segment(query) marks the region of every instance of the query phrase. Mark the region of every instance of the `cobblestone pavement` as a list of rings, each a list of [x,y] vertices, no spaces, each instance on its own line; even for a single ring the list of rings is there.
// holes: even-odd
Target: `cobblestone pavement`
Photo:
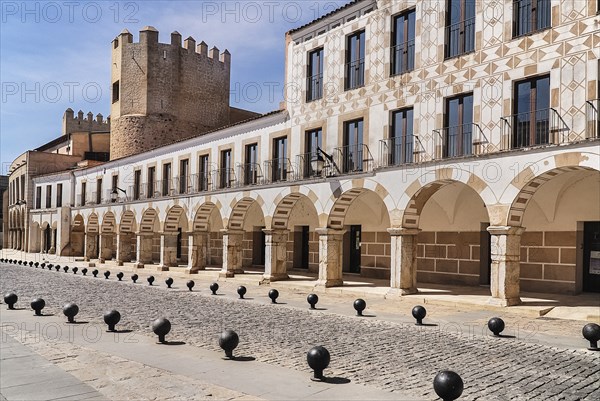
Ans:
[[[171,339],[185,341],[196,346],[217,350],[216,336],[225,328],[235,328],[241,339],[238,355],[252,355],[260,361],[306,371],[305,353],[312,345],[323,344],[330,350],[332,358],[331,368],[326,373],[390,391],[409,391],[417,397],[436,398],[431,381],[439,369],[457,370],[465,382],[464,400],[517,400],[532,399],[557,400],[600,399],[600,354],[583,350],[562,349],[513,339],[484,336],[469,336],[450,330],[443,331],[436,327],[421,327],[366,318],[359,318],[261,303],[250,300],[243,301],[221,296],[210,296],[207,291],[190,293],[181,289],[168,291],[142,284],[120,283],[113,279],[84,277],[38,269],[3,265],[0,269],[0,292],[16,291],[20,298],[20,305],[24,308],[33,296],[43,296],[50,311],[57,312],[64,303],[74,300],[80,307],[80,319],[99,323],[104,311],[115,307],[123,315],[121,327],[148,332],[150,323],[160,315],[169,318],[173,325]]]

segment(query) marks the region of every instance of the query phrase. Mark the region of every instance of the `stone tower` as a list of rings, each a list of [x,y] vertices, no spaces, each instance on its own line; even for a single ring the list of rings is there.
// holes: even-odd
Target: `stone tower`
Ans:
[[[182,43],[182,36],[177,32],[171,33],[171,44],[158,43],[159,32],[149,25],[140,31],[139,43],[134,43],[132,34],[125,30],[112,42],[111,93],[111,160],[135,154],[179,140],[194,136],[229,123],[229,99],[231,55],[226,49],[221,55],[216,46],[209,51],[205,42],[197,44],[191,36]]]

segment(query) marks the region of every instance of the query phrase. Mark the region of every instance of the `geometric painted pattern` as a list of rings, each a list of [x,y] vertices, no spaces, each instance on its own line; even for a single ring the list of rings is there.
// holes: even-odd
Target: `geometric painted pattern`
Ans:
[[[248,210],[252,205],[256,201],[251,198],[245,198],[237,202],[231,213],[231,216],[229,220],[229,229],[234,230],[243,230],[244,221]]]
[[[214,203],[208,202],[203,204],[197,212],[193,225],[193,229],[195,232],[200,231],[204,232],[209,231],[209,222],[210,216],[217,206]]]
[[[157,211],[151,208],[144,212],[140,225],[140,231],[143,232],[153,232],[154,230],[155,222],[157,218]]]
[[[173,206],[168,212],[165,220],[164,227],[164,232],[168,232],[172,233],[178,231],[180,219],[184,213],[184,209],[179,206]]]
[[[134,230],[135,220],[135,216],[133,212],[131,211],[126,211],[121,218],[120,228],[120,232],[125,233],[132,233]]]
[[[298,200],[302,198],[306,198],[306,196],[302,194],[298,193],[293,193],[288,195],[283,199],[279,203],[273,217],[272,224],[273,229],[282,229],[284,230],[288,228],[289,217],[292,211]]]

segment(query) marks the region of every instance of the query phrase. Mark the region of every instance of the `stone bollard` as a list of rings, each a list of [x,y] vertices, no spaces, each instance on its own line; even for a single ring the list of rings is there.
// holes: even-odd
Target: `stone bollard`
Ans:
[[[317,304],[319,299],[317,295],[313,293],[312,293],[307,296],[307,301],[309,304],[310,305],[310,309],[315,309],[316,304]]]
[[[583,327],[582,332],[583,337],[590,342],[590,346],[589,346],[588,350],[595,351],[600,351],[600,349],[598,346],[598,341],[600,341],[600,325],[593,323],[588,323]]]
[[[195,282],[193,280],[189,280],[186,284],[187,288],[188,286],[189,291],[193,291],[192,290],[195,285]]]
[[[12,292],[4,295],[4,302],[8,305],[8,309],[10,310],[14,310],[14,303],[15,305],[18,300],[18,296],[14,293]]]
[[[166,284],[169,289],[170,289],[174,281],[171,277],[168,277],[165,281]]]
[[[124,276],[125,275],[121,272],[119,272],[119,274],[118,272],[116,276],[118,279],[118,281],[122,281],[122,279]]]
[[[330,356],[329,352],[325,347],[321,346],[315,346],[308,351],[307,356],[307,361],[310,368],[314,370],[314,374],[311,380],[316,381],[324,381],[324,377],[323,372],[328,366],[330,362]]]
[[[412,315],[416,320],[416,325],[423,325],[423,319],[425,318],[426,314],[426,310],[423,306],[419,305],[416,306],[412,308]]]
[[[35,311],[35,315],[37,316],[41,316],[42,315],[41,311],[45,306],[45,301],[41,298],[36,298],[34,299],[33,299],[30,305],[33,310]]]
[[[226,357],[225,359],[234,359],[233,350],[238,346],[239,342],[239,338],[238,334],[234,331],[229,329],[222,332],[219,338],[219,346],[225,351]]]
[[[139,277],[137,274],[133,274],[131,277],[131,279],[133,282],[135,284]]]
[[[120,313],[116,310],[110,310],[103,315],[104,321],[108,326],[108,332],[114,332],[115,330],[115,325],[120,321],[121,317]]]
[[[155,278],[153,276],[149,276],[147,279],[148,282],[150,286],[152,286],[154,281],[155,281]]]
[[[100,272],[96,269],[95,268],[92,272],[93,276],[96,278],[98,273]]]
[[[362,312],[366,309],[366,302],[362,299],[359,298],[354,301],[353,306],[357,313],[357,316],[363,316]]]
[[[240,286],[237,288],[237,292],[238,294],[240,299],[244,299],[244,296],[247,292],[247,290],[245,286]]]
[[[455,372],[446,370],[438,373],[435,377],[433,383],[434,390],[439,397],[444,401],[451,401],[455,400],[461,396],[463,391],[464,385],[461,377]]]
[[[500,336],[500,333],[504,330],[505,326],[505,322],[500,318],[498,317],[494,317],[490,319],[489,318],[488,325],[487,323],[489,329],[494,335],[495,336]]]
[[[153,322],[152,327],[153,332],[159,337],[158,342],[163,344],[166,343],[165,336],[170,332],[171,328],[171,324],[169,320],[165,318],[159,318]]]
[[[77,274],[78,270],[78,268],[76,267],[74,267],[72,268],[73,274]]]
[[[217,295],[217,290],[219,289],[219,285],[215,282],[213,282],[209,287],[212,292],[212,295]]]
[[[105,271],[104,274],[105,279],[109,279],[110,275],[111,275],[110,271]]]
[[[87,275],[88,269],[84,267],[82,270],[82,274],[85,276]]]
[[[278,290],[274,289],[271,289],[268,293],[268,297],[270,298],[272,303],[275,304],[277,303],[277,298],[279,297],[279,293]]]
[[[74,317],[78,314],[79,310],[78,306],[74,303],[68,303],[64,305],[63,310],[64,315],[68,318],[68,323],[75,323]]]

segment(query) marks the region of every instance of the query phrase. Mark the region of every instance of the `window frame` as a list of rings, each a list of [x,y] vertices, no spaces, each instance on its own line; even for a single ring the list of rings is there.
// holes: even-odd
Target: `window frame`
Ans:
[[[416,7],[412,7],[407,9],[396,15],[392,16],[391,49],[390,76],[397,76],[414,70],[415,58],[416,23]],[[400,69],[397,68],[398,66],[396,62],[396,52],[399,45],[404,44],[407,49],[411,41],[413,42],[412,47],[412,53],[408,49],[403,52],[401,66],[406,64],[406,68]],[[403,20],[403,28],[404,42],[400,43],[397,43],[397,35],[398,21],[402,18]],[[407,39],[410,35],[409,23],[411,14],[414,16],[412,35],[412,39]],[[409,63],[410,57],[409,53],[413,54],[412,55],[412,64]]]
[[[365,86],[365,70],[366,48],[366,29],[361,29],[349,34],[346,38],[345,74],[344,81],[344,85],[345,91],[347,91],[360,88]],[[358,45],[355,52],[359,57],[351,60],[352,48],[352,40],[358,37]],[[351,76],[353,76],[350,72],[352,68],[358,71],[357,75],[359,77],[354,84],[352,84]],[[357,66],[350,65],[354,63],[358,63]]]
[[[320,47],[308,52],[307,74],[306,103],[318,100],[323,98],[323,89],[324,67],[324,47]],[[313,57],[314,53],[318,55],[318,65],[316,74],[313,73],[314,68],[313,63]],[[316,86],[318,89],[316,95],[313,90],[314,86],[312,85],[315,76],[318,76]]]

